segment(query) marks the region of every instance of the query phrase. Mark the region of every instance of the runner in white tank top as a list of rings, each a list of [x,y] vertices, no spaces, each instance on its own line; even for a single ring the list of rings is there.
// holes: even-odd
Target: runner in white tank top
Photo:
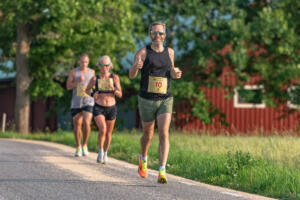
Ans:
[[[73,90],[71,106],[71,112],[73,120],[73,124],[75,139],[77,146],[75,153],[76,157],[82,156],[87,156],[88,152],[87,143],[90,132],[90,125],[92,118],[92,114],[94,103],[94,99],[89,95],[85,91],[87,86],[89,82],[95,75],[95,73],[93,69],[88,68],[89,58],[87,54],[83,54],[79,56],[78,64],[79,62],[79,67],[71,70],[68,77],[67,82],[67,90]],[[83,146],[81,143],[82,123],[84,124],[83,129]],[[90,91],[87,92],[90,93]]]

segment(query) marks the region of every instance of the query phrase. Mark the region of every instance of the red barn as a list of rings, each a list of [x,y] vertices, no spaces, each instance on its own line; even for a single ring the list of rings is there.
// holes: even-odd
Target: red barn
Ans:
[[[282,104],[277,108],[268,107],[263,101],[262,99],[254,101],[249,100],[245,101],[243,97],[243,91],[252,91],[256,96],[256,100],[263,87],[255,84],[259,78],[254,76],[251,81],[245,85],[244,90],[235,89],[233,98],[226,98],[228,92],[222,89],[216,87],[212,88],[202,88],[205,93],[206,93],[208,100],[222,112],[225,113],[228,126],[222,125],[220,121],[219,117],[215,117],[212,124],[206,125],[198,119],[191,115],[190,108],[183,104],[179,105],[175,108],[174,123],[176,128],[182,129],[188,131],[194,131],[199,132],[208,130],[209,133],[218,134],[222,133],[229,134],[254,134],[265,135],[263,134],[271,135],[276,132],[279,134],[286,133],[294,135],[298,135],[300,132],[300,126],[299,122],[300,118],[300,107],[289,102],[286,104]],[[235,85],[235,77],[225,69],[221,77],[222,85]]]

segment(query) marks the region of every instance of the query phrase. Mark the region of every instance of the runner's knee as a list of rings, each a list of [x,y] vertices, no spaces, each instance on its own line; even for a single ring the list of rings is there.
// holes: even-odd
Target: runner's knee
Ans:
[[[74,119],[74,127],[77,128],[78,128],[82,126],[82,120],[78,119]]]
[[[84,121],[83,123],[86,128],[89,128],[90,126],[90,122],[88,121]]]
[[[106,129],[107,131],[106,127],[103,126],[99,128],[99,134],[104,135],[106,134]]]

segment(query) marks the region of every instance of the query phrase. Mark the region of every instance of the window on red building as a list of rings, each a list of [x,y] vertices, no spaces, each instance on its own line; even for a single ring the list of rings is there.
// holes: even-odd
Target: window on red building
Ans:
[[[237,88],[235,89],[234,98],[234,107],[237,108],[265,108],[265,104],[263,100],[263,88],[262,86],[252,85],[246,85],[242,88]]]

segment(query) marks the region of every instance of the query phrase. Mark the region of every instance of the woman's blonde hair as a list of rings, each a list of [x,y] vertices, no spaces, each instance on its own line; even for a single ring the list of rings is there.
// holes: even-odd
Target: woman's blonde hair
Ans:
[[[103,56],[98,59],[97,65],[100,65],[104,59],[108,59],[110,63],[111,68],[113,68],[113,66],[110,56],[106,55]]]

